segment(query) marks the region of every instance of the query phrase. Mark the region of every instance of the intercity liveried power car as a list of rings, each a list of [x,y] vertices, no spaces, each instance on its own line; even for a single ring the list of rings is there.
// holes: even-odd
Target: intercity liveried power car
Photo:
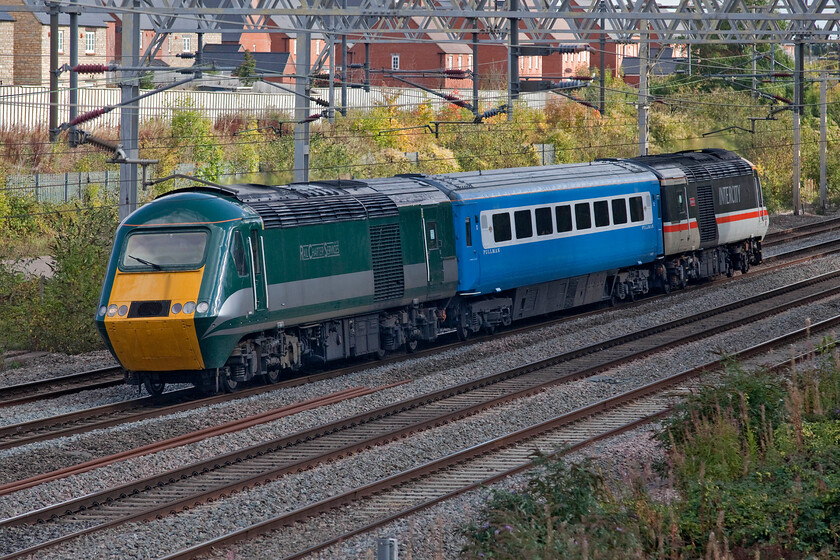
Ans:
[[[167,383],[192,383],[208,391],[231,391],[255,376],[274,383],[287,371],[355,356],[378,355],[454,333],[462,338],[521,319],[596,302],[632,299],[653,289],[667,291],[684,287],[687,282],[746,270],[761,261],[761,243],[769,224],[756,169],[744,159],[726,150],[703,150],[627,159],[601,160],[589,163],[434,175],[408,175],[360,181],[327,181],[281,186],[249,184],[196,186],[167,193],[134,212],[119,226],[95,321],[107,345],[125,369],[127,381],[158,395]]]

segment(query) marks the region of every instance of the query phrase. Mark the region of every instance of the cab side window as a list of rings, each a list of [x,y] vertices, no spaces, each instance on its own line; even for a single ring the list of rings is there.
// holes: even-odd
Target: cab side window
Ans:
[[[245,254],[245,248],[242,236],[240,231],[234,231],[233,233],[230,251],[238,277],[243,277],[247,276],[247,270]]]

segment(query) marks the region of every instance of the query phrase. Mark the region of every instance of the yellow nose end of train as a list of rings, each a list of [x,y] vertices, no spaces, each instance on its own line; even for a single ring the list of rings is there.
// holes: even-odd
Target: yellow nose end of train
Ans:
[[[118,312],[106,315],[105,326],[110,342],[120,362],[127,370],[138,371],[198,370],[204,367],[194,323],[194,307],[197,300],[204,268],[195,271],[126,273],[116,271],[109,301],[109,308],[117,308]]]

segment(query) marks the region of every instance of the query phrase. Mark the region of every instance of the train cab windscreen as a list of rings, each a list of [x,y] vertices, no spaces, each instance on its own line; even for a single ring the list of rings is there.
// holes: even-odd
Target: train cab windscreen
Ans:
[[[199,268],[203,262],[207,243],[208,233],[203,231],[161,232],[137,232],[128,236],[121,260],[121,268],[128,271],[155,270],[189,270]]]

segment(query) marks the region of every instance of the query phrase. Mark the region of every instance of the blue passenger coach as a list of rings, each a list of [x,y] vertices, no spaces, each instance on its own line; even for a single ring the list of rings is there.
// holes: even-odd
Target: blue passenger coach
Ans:
[[[628,162],[593,162],[595,163],[546,168],[512,169],[505,173],[483,174],[479,172],[455,174],[434,178],[450,188],[456,230],[456,253],[458,257],[458,291],[463,294],[482,294],[576,277],[587,283],[591,272],[604,272],[604,280],[619,269],[653,261],[663,252],[658,178],[649,170]],[[602,299],[603,292],[595,299]]]

